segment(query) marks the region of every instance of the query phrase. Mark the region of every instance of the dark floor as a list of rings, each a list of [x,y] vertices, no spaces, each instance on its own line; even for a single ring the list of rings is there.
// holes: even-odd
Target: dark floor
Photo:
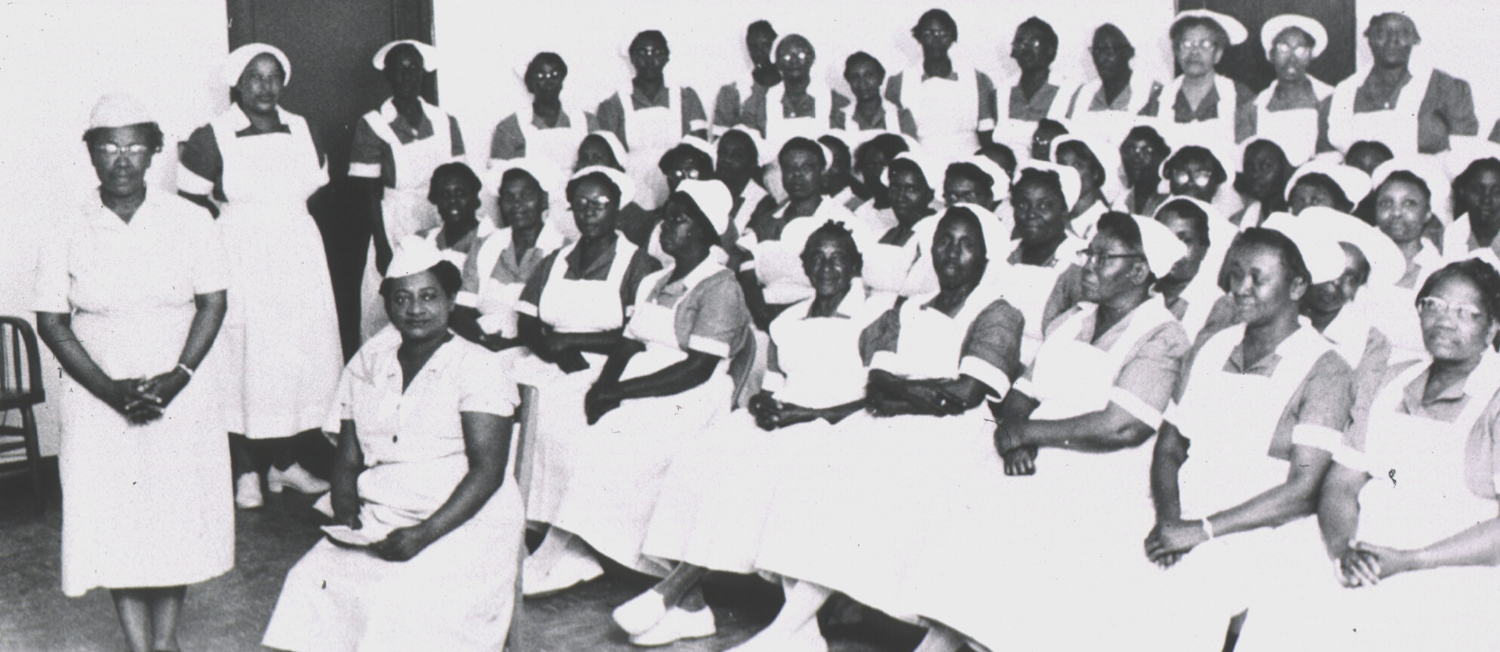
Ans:
[[[46,515],[40,521],[31,515],[29,492],[22,483],[0,482],[0,652],[118,651],[127,649],[106,591],[96,590],[79,599],[67,599],[59,589],[60,508],[55,493],[49,497]],[[319,538],[320,515],[310,509],[311,499],[292,493],[268,497],[265,509],[238,512],[236,566],[230,573],[189,589],[187,605],[180,628],[180,641],[187,652],[261,651],[258,642],[288,568]],[[641,581],[618,572],[558,595],[527,601],[513,636],[512,652],[639,651],[609,621],[610,610],[642,590]],[[720,635],[657,649],[671,652],[713,652],[738,644],[768,622],[778,607],[779,591],[755,579],[714,578],[707,587],[707,597],[714,607]],[[862,624],[827,628],[833,652],[899,652],[913,648],[919,635],[915,629],[866,615]]]

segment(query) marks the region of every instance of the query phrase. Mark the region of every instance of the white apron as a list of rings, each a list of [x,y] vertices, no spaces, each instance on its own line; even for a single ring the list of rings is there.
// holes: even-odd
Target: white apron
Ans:
[[[1250,139],[1262,138],[1270,140],[1282,147],[1287,158],[1294,167],[1311,159],[1316,152],[1318,133],[1318,110],[1314,108],[1293,109],[1273,111],[1268,108],[1277,86],[1277,82],[1256,97],[1255,106],[1257,114],[1255,135]],[[1309,77],[1315,95],[1320,102],[1334,90],[1316,79]],[[1242,223],[1241,228],[1249,228]]]
[[[955,160],[972,155],[979,147],[978,135],[979,123],[977,73],[973,67],[953,67],[959,78],[952,80],[934,77],[923,80],[924,70],[920,64],[904,72],[901,90],[901,104],[912,113],[919,139],[928,153],[943,160]],[[892,131],[890,121],[898,117],[887,114],[887,128]],[[1031,133],[1029,129],[1025,137],[1029,141]]]
[[[666,107],[634,108],[633,87],[628,86],[617,92],[625,113],[625,144],[629,152],[626,161],[622,161],[627,172],[637,184],[635,203],[647,210],[653,210],[665,202],[668,186],[658,164],[662,155],[680,142],[683,136],[681,122],[683,104],[683,89],[677,89],[674,95],[670,85],[666,87],[670,97],[677,101]]]
[[[1271,377],[1225,372],[1224,367],[1234,348],[1243,340],[1245,326],[1240,323],[1213,336],[1200,348],[1187,381],[1187,389],[1170,419],[1190,442],[1189,456],[1178,472],[1182,519],[1196,520],[1233,506],[1286,481],[1289,462],[1268,456],[1270,441],[1286,406],[1315,364],[1332,346],[1309,326],[1301,327],[1278,346],[1274,354],[1281,357]],[[1228,618],[1247,608],[1263,620],[1278,608],[1296,604],[1298,590],[1312,590],[1328,581],[1328,567],[1316,519],[1308,516],[1284,525],[1230,535],[1198,545],[1165,574],[1159,619],[1140,635],[1172,643],[1167,649],[1215,649],[1222,645]]]
[[[570,126],[541,129],[534,125],[534,110],[529,104],[515,114],[525,142],[525,158],[549,161],[556,165],[558,170],[573,170],[579,144],[587,135],[587,127],[579,120],[569,115]],[[630,101],[627,95],[624,100]]]
[[[364,115],[363,121],[391,149],[395,171],[395,187],[384,188],[381,204],[384,233],[393,250],[405,238],[441,224],[436,208],[428,199],[431,176],[438,166],[461,159],[452,155],[452,140],[448,114],[438,107],[422,102],[422,109],[433,129],[433,136],[403,144],[379,110]],[[369,246],[361,287],[361,339],[367,340],[390,323],[378,290],[382,277],[376,265],[375,245],[372,240]]]
[[[494,232],[479,245],[477,265],[480,277],[475,309],[480,313],[478,324],[487,335],[497,333],[506,338],[518,337],[518,317],[514,309],[524,289],[525,282],[503,283],[493,277],[492,273],[504,252],[513,250],[513,235],[509,227]],[[543,256],[551,253],[561,242],[561,237],[545,225],[535,244]]]
[[[1180,123],[1176,122],[1173,107],[1185,80],[1184,76],[1178,76],[1168,83],[1160,96],[1157,123],[1159,132],[1175,149],[1187,145],[1197,145],[1206,147],[1217,153],[1235,151],[1236,88],[1233,79],[1215,73],[1214,84],[1218,97],[1217,119]]]
[[[1052,265],[1044,266],[1021,264],[1009,264],[1004,271],[1003,297],[1021,312],[1025,320],[1021,352],[1021,364],[1029,366],[1035,358],[1044,338],[1043,318],[1046,305],[1059,277],[1069,266],[1067,261],[1075,250],[1070,248],[1070,244],[1080,244],[1071,237],[1059,246],[1054,256],[1056,260]],[[997,260],[1003,262],[1005,257]]]
[[[925,252],[931,247],[932,235],[940,216],[934,215],[920,221],[914,226],[912,234],[904,245],[878,244],[868,245],[863,255],[864,260],[863,275],[864,281],[872,290],[896,296],[914,296],[936,292],[939,288],[930,255]]]
[[[222,357],[227,374],[225,406],[228,429],[254,439],[281,438],[320,427],[336,388],[343,359],[336,310],[320,231],[306,209],[306,199],[327,181],[304,118],[281,110],[280,117],[292,132],[236,137],[238,106],[210,122],[223,160],[222,188],[228,200],[218,220],[231,267],[227,315],[210,356]]]
[[[1109,110],[1093,111],[1089,109],[1093,99],[1102,89],[1102,81],[1095,80],[1080,86],[1071,100],[1067,124],[1071,133],[1080,135],[1094,142],[1102,142],[1116,148],[1122,143],[1129,132],[1138,122],[1138,115],[1150,98],[1151,83],[1137,72],[1133,75],[1130,85],[1131,96],[1127,110]],[[1112,177],[1116,172],[1110,171]]]
[[[580,537],[601,554],[642,572],[664,575],[667,568],[644,557],[641,551],[651,514],[671,464],[679,451],[707,428],[720,414],[730,412],[735,387],[722,358],[711,377],[700,385],[671,396],[627,400],[595,424],[569,436],[547,440],[547,459],[559,462],[551,467],[547,482],[559,491],[555,502],[538,506],[549,513],[537,513],[537,517]],[[625,380],[646,376],[687,359],[688,355],[680,346],[676,330],[677,308],[697,284],[723,267],[708,261],[700,262],[718,269],[685,277],[690,287],[670,306],[657,305],[645,295],[672,271],[670,267],[642,280],[642,294],[626,329],[626,337],[646,344],[646,350],[632,357],[620,379]]]
[[[782,184],[779,152],[786,142],[796,137],[808,138],[814,141],[829,130],[828,112],[832,96],[828,89],[814,82],[807,89],[807,93],[814,98],[814,116],[786,117],[782,102],[785,94],[785,84],[779,84],[767,90],[765,111],[766,127],[764,147],[771,158],[762,175],[770,193],[779,202],[785,201],[787,196]]]
[[[1328,137],[1334,147],[1344,152],[1357,141],[1366,140],[1378,141],[1388,146],[1396,156],[1418,155],[1418,115],[1432,76],[1432,68],[1422,68],[1410,71],[1412,78],[1400,91],[1396,104],[1393,109],[1367,112],[1355,112],[1355,96],[1364,78],[1352,77],[1335,87],[1331,104]]]

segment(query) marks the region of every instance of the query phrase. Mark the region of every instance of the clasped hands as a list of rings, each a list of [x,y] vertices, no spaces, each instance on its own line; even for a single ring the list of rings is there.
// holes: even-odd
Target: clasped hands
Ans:
[[[1195,547],[1210,540],[1203,520],[1184,520],[1177,517],[1158,521],[1149,534],[1144,543],[1145,552],[1149,560],[1162,568],[1168,568],[1174,565],[1185,555]]]
[[[775,400],[769,392],[762,391],[750,398],[747,409],[754,418],[757,426],[766,431],[770,431],[798,424],[812,421],[823,416],[821,411]]]
[[[1018,428],[1002,422],[997,424],[994,436],[994,447],[1004,460],[1004,471],[1007,476],[1028,476],[1036,473],[1035,460],[1037,453],[1037,447],[1025,443]]]
[[[1414,570],[1418,567],[1415,551],[1390,548],[1376,545],[1361,541],[1351,541],[1348,547],[1334,559],[1334,569],[1336,578],[1343,587],[1350,588],[1373,586],[1385,578],[1398,573]]]
[[[964,397],[946,381],[903,379],[882,370],[873,370],[866,387],[865,408],[872,416],[885,417],[912,414],[935,416],[955,416],[965,413],[969,408]]]
[[[188,383],[190,376],[179,368],[150,378],[136,378],[112,380],[107,388],[105,401],[133,425],[143,425],[159,419],[165,409]]]
[[[402,562],[412,559],[437,539],[425,522],[413,526],[397,528],[388,533],[384,539],[370,544],[366,549],[373,554],[387,561]],[[354,530],[362,529],[362,523],[356,512],[346,516],[339,516],[334,519],[335,524],[342,525]],[[329,537],[329,541],[338,547],[349,548],[356,547]]]

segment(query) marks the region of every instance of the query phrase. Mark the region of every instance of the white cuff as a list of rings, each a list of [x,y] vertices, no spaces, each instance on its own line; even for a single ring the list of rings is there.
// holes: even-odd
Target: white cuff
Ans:
[[[1160,428],[1163,418],[1162,412],[1156,409],[1137,396],[1119,387],[1113,387],[1110,392],[1109,397],[1110,402],[1114,403],[1138,420],[1154,429]]]
[[[972,377],[987,385],[995,396],[1003,397],[1012,388],[1012,383],[1006,374],[988,362],[979,358],[971,356],[961,357],[958,373]]]
[[[1343,434],[1338,431],[1327,427],[1307,424],[1299,424],[1292,429],[1292,444],[1306,446],[1320,449],[1334,454],[1342,445]]]
[[[380,178],[382,166],[378,163],[368,163],[350,162],[348,176],[373,179]]]
[[[782,373],[771,371],[767,371],[762,382],[762,390],[773,393],[777,392],[784,388],[786,384],[786,378]]]
[[[1012,389],[1034,399],[1036,398],[1036,393],[1032,381],[1028,378],[1024,376],[1014,381]]]
[[[721,358],[728,358],[730,351],[730,344],[698,335],[690,335],[688,342],[688,349],[712,355]]]
[[[1377,472],[1370,468],[1371,464],[1369,456],[1364,452],[1341,443],[1333,451],[1333,461],[1350,469],[1368,473],[1374,476]]]
[[[977,131],[993,131],[996,127],[996,121],[992,119],[987,118],[979,121]]]
[[[516,313],[536,318],[540,315],[537,306],[527,301],[519,301],[514,304],[513,309]]]
[[[460,291],[455,298],[455,303],[460,306],[471,308],[476,308],[478,301],[478,297],[476,293],[467,291]]]
[[[878,369],[892,373],[899,374],[899,359],[894,351],[881,350],[874,353],[868,368],[873,370]]]
[[[214,187],[213,181],[204,178],[179,164],[177,179],[178,190],[190,194],[207,196],[211,194]]]
[[[743,262],[739,267],[737,271],[740,272],[752,271],[756,270],[756,262],[753,258]]]
[[[706,131],[709,129],[710,125],[708,121],[704,119],[689,120],[689,131]]]

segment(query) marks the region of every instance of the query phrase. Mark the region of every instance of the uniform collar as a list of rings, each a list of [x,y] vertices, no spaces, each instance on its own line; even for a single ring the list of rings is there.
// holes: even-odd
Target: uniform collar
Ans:
[[[832,318],[854,319],[862,313],[867,300],[867,290],[861,278],[856,277],[852,282],[849,290],[835,309]],[[810,315],[813,304],[813,300],[809,299],[806,304],[802,319],[816,319]]]
[[[231,126],[237,138],[272,133],[291,133],[290,127],[283,118],[279,106],[272,109],[275,113],[278,126],[267,130],[260,130],[255,128],[252,122],[242,107],[237,104],[230,113]]]

